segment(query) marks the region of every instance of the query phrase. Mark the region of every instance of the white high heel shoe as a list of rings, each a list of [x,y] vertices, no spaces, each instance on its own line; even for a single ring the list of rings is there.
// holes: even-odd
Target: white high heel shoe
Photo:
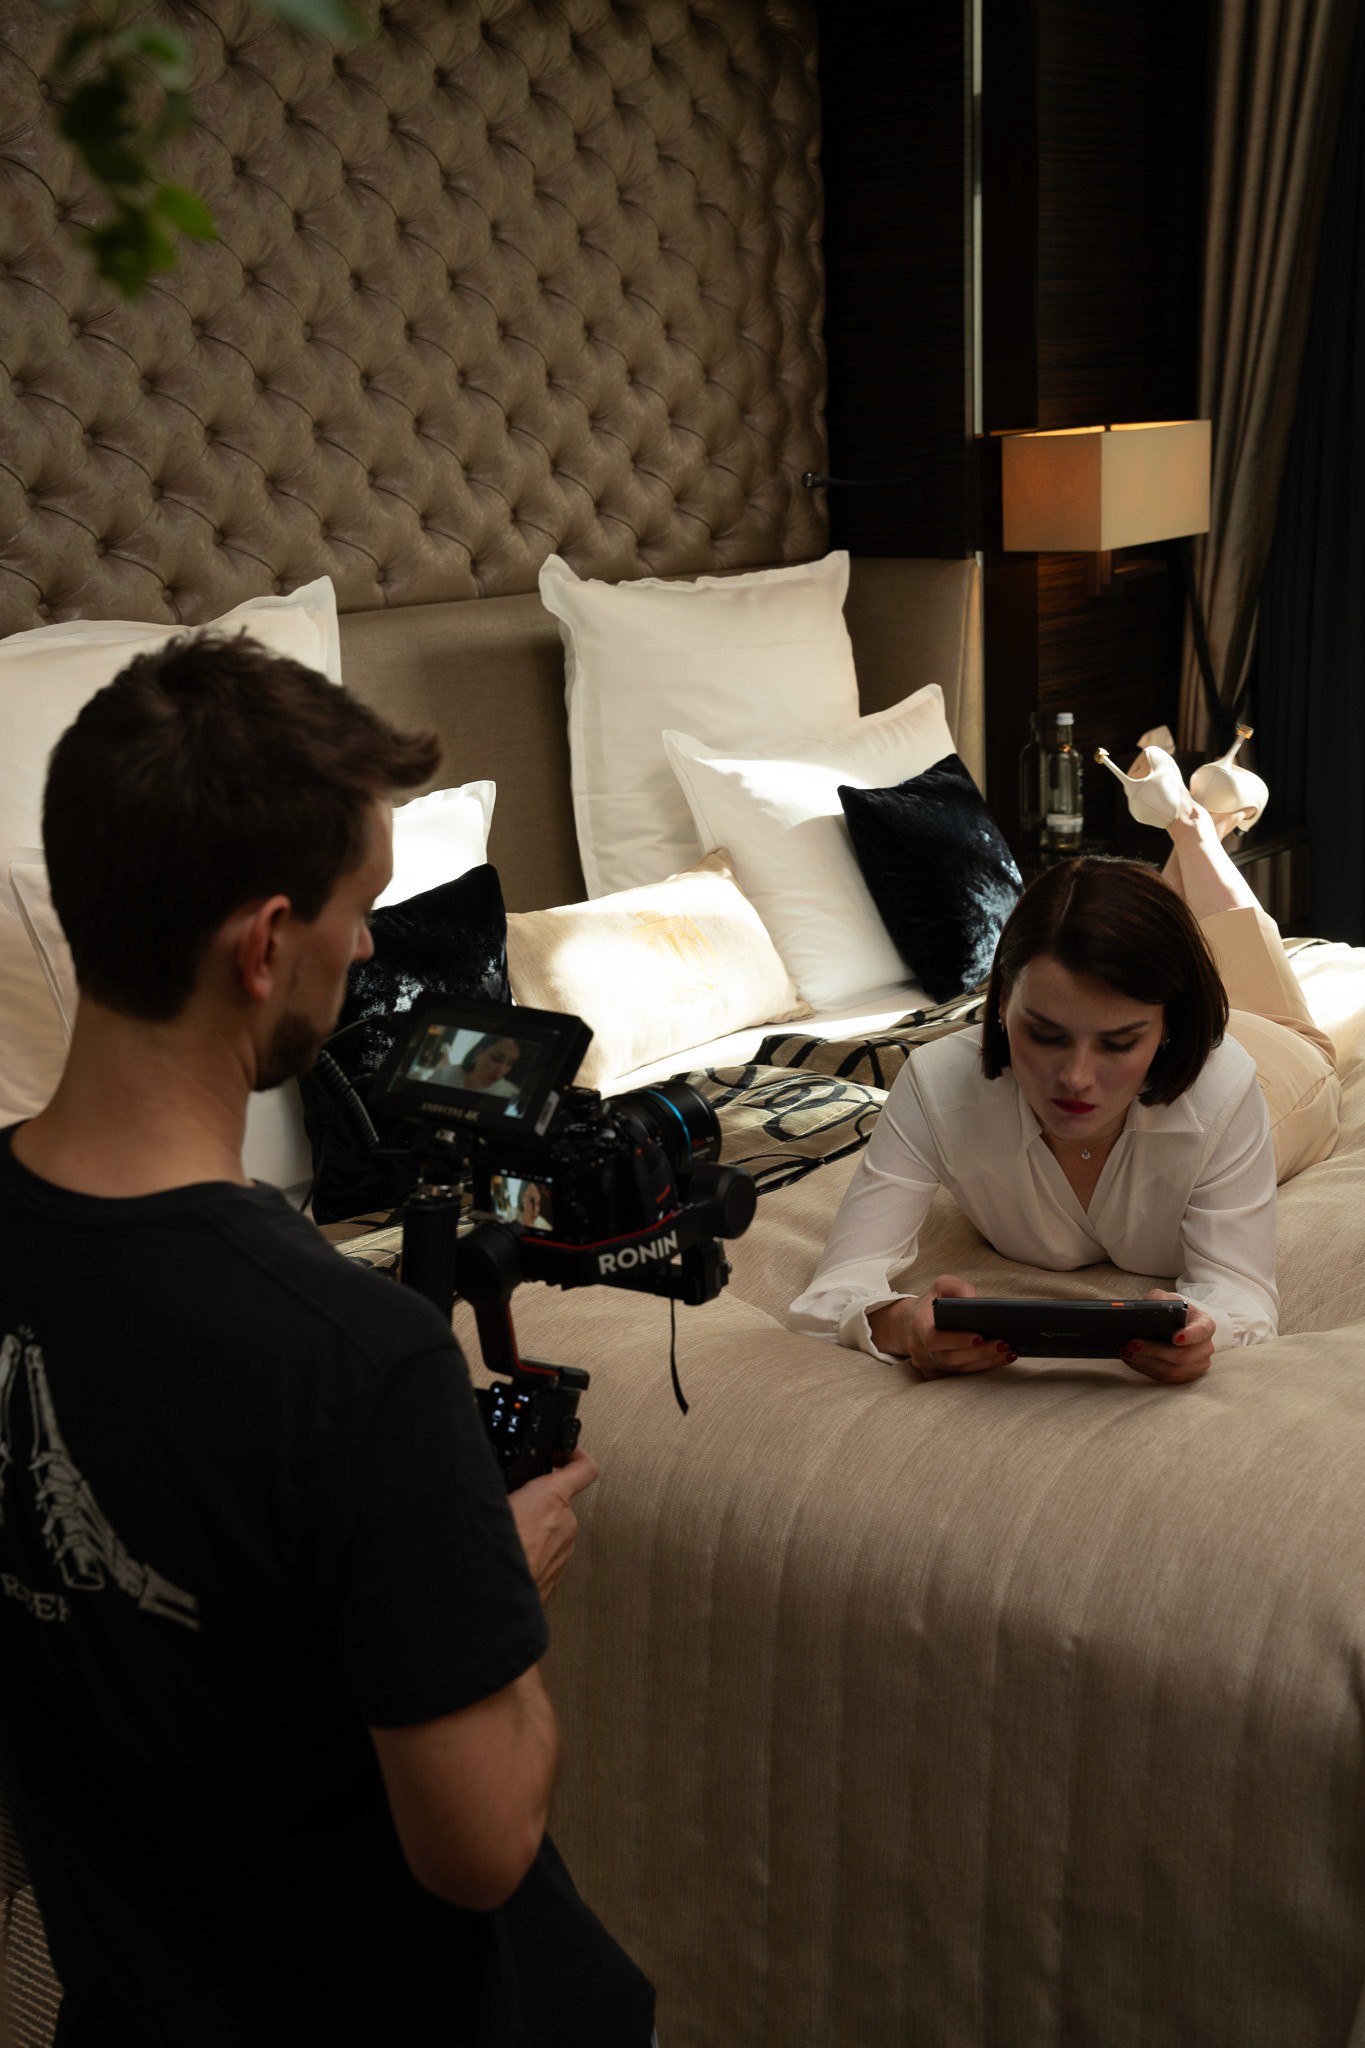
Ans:
[[[1146,746],[1137,759],[1146,763],[1145,775],[1134,776],[1121,770],[1103,747],[1095,749],[1094,759],[1108,769],[1124,786],[1131,815],[1140,823],[1165,828],[1187,813],[1190,798],[1176,761],[1160,746]]]
[[[1242,742],[1253,734],[1251,726],[1237,725],[1235,740],[1223,756],[1198,768],[1190,778],[1189,793],[1221,823],[1240,812],[1237,829],[1248,830],[1261,817],[1270,793],[1264,780],[1247,768],[1234,766],[1234,759]]]

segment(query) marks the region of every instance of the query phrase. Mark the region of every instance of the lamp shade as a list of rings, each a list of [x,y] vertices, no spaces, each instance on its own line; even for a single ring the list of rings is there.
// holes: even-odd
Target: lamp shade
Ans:
[[[1209,530],[1211,425],[1206,419],[1010,434],[1002,439],[1003,545],[1007,551],[1100,552],[1144,544]]]

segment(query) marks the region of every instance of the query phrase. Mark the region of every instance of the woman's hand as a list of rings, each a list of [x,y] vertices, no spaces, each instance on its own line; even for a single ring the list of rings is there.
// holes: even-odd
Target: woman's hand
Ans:
[[[1123,1363],[1159,1383],[1180,1384],[1194,1380],[1207,1371],[1213,1359],[1215,1328],[1213,1320],[1205,1311],[1190,1302],[1185,1328],[1176,1333],[1176,1341],[1170,1345],[1134,1340],[1122,1352]],[[1183,1298],[1167,1290],[1153,1288],[1143,1298],[1155,1300],[1177,1300]]]
[[[969,1331],[946,1331],[935,1328],[932,1303],[936,1295],[970,1299],[978,1293],[974,1285],[951,1274],[937,1276],[930,1292],[918,1297],[906,1296],[872,1311],[868,1318],[873,1341],[879,1350],[906,1357],[922,1372],[929,1377],[978,1371],[1007,1362],[1013,1357],[1007,1344],[989,1341]]]

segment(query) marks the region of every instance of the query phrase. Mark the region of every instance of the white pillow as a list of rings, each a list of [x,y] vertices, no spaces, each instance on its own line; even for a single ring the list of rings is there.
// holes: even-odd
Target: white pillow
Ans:
[[[0,639],[0,850],[37,846],[41,840],[41,802],[50,752],[85,703],[137,654],[157,649],[183,629],[142,622],[76,620]],[[288,595],[250,599],[198,631],[246,631],[275,652],[288,656],[341,682],[335,591],[325,576]]]
[[[397,807],[393,814],[393,873],[391,881],[376,900],[376,908],[403,901],[460,876],[487,861],[487,840],[491,825],[496,789],[494,781],[485,780],[431,793]]]
[[[40,860],[42,794],[51,750],[88,699],[113,678],[135,654],[155,649],[181,629],[141,622],[77,620],[0,639],[0,1125],[32,1115],[49,1101],[64,1062],[66,1040],[59,1014],[5,878],[13,864]],[[264,644],[340,681],[339,636],[334,589],[325,577],[284,596],[250,599],[201,630],[246,630]]]
[[[861,788],[888,787],[921,773],[955,749],[938,685],[929,685],[894,707],[862,718],[836,736],[805,738],[745,758],[728,756],[682,732],[664,732],[663,741],[704,845],[728,847],[737,882],[758,912],[805,999],[822,1009],[870,988],[906,980],[906,969],[860,873],[837,794],[839,783]]]
[[[13,863],[0,884],[0,893],[16,905],[31,943],[34,967],[49,998],[49,1019],[43,1042],[49,1046],[55,1062],[49,1095],[59,1078],[75,1014],[77,988],[71,954],[52,902],[46,866],[40,853],[26,861]],[[257,1180],[289,1190],[302,1185],[312,1177],[312,1157],[297,1086],[290,1084],[249,1098],[242,1157],[246,1171]],[[55,1005],[60,1030],[54,1034],[50,1028],[50,1012]]]
[[[577,1076],[579,1085],[608,1091],[621,1075],[753,1024],[785,1021],[809,1015],[756,912],[737,887],[723,850],[696,867],[652,885],[569,906],[508,915],[508,973],[515,1001],[529,1007],[571,1012],[590,1024],[595,1035]]]
[[[541,600],[559,620],[564,643],[572,789],[580,855],[589,897],[661,880],[693,863],[702,852],[661,743],[664,728],[684,728],[721,751],[737,754],[772,748],[782,739],[843,726],[858,716],[858,696],[852,649],[842,612],[850,559],[842,551],[812,563],[728,577],[704,576],[691,583],[646,579],[618,584],[579,580],[559,556],[550,556],[539,573]]]
[[[46,864],[42,852],[31,852],[11,863],[6,876],[5,898],[13,905],[24,928],[61,1026],[61,1048],[63,1057],[74,1023],[77,994],[74,966],[62,927],[53,906]]]
[[[49,1100],[59,1081],[64,1063],[67,1035],[55,1003],[51,982],[23,921],[11,868],[0,868],[0,1127],[31,1114]],[[41,850],[25,849],[26,860],[42,864]]]

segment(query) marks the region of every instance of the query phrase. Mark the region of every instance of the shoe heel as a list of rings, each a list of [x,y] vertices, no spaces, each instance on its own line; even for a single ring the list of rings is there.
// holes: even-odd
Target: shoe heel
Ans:
[[[1242,743],[1253,735],[1253,727],[1240,724],[1236,728],[1236,737],[1224,755],[1199,767],[1190,778],[1190,794],[1217,820],[1224,820],[1241,813],[1240,830],[1248,830],[1260,819],[1268,799],[1268,790],[1264,780],[1249,769],[1235,765],[1235,757]]]
[[[1159,828],[1169,827],[1180,814],[1185,791],[1174,760],[1157,747],[1144,749],[1149,772],[1145,777],[1133,777],[1119,768],[1105,748],[1099,746],[1094,752],[1095,761],[1110,771],[1123,785],[1130,813],[1137,822]]]

